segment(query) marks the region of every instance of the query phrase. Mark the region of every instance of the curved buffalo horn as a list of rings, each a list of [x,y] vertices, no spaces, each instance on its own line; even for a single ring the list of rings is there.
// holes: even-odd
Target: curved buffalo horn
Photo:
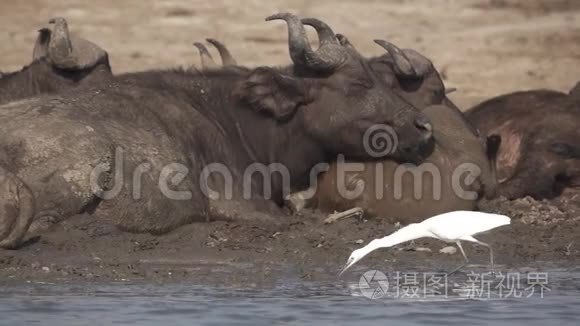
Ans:
[[[318,19],[314,18],[305,18],[300,21],[305,25],[312,26],[316,31],[318,35],[319,41],[321,45],[329,43],[332,44],[339,44],[335,34],[330,26]]]
[[[213,69],[218,67],[218,66],[206,47],[202,43],[196,42],[193,45],[199,50],[201,59],[202,67],[205,69]]]
[[[33,51],[33,61],[47,56],[48,45],[50,40],[51,34],[51,30],[47,28],[43,28],[38,30],[38,34]]]
[[[433,71],[433,65],[431,61],[424,56],[418,52],[412,49],[405,49],[401,51],[407,56],[413,67],[418,75],[419,76],[424,76]]]
[[[338,44],[321,41],[320,47],[317,51],[313,51],[308,41],[304,27],[297,16],[287,13],[279,13],[266,18],[266,21],[276,20],[278,19],[286,21],[288,27],[289,47],[291,60],[297,65],[302,66],[310,69],[320,71],[332,71],[344,63],[348,59],[348,55],[345,49]]]
[[[406,77],[418,77],[426,75],[431,70],[432,64],[429,60],[417,52],[411,49],[402,50],[393,44],[384,40],[374,40],[374,42],[386,50],[394,60],[396,73]]]
[[[233,57],[225,45],[215,39],[209,38],[207,38],[206,41],[214,46],[218,51],[222,60],[223,67],[224,66],[236,66],[237,64],[236,60]]]
[[[109,64],[107,52],[102,49],[97,45],[83,38],[71,37],[69,33],[67,21],[64,18],[58,17],[50,20],[48,23],[54,25],[51,31],[50,39],[47,51],[47,56],[53,65],[62,69],[83,69],[91,67],[101,63]]]
[[[49,23],[54,25],[52,31],[48,49],[48,53],[51,60],[56,66],[71,68],[77,65],[75,58],[71,55],[73,50],[67,22],[64,18],[58,17],[50,19]]]

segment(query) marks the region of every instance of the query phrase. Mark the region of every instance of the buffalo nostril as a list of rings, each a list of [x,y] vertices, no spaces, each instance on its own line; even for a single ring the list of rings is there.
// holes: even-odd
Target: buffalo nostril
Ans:
[[[415,119],[415,125],[418,130],[426,136],[426,138],[430,138],[432,135],[433,131],[433,127],[429,119],[422,117]]]

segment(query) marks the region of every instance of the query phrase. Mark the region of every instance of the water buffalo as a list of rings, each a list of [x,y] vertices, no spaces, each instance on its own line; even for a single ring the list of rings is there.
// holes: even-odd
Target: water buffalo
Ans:
[[[388,54],[368,59],[371,69],[382,77],[383,81],[408,102],[421,109],[430,117],[433,123],[435,144],[432,154],[419,166],[400,165],[395,161],[366,162],[358,168],[363,171],[346,173],[342,172],[348,165],[340,162],[331,165],[330,171],[320,176],[318,188],[311,202],[304,200],[309,198],[314,190],[296,193],[288,198],[290,205],[295,211],[307,205],[316,207],[325,211],[346,210],[353,207],[359,207],[371,215],[387,217],[406,223],[416,222],[439,213],[456,210],[473,210],[481,196],[493,197],[497,186],[494,161],[501,139],[495,135],[485,139],[481,138],[477,131],[456,106],[447,98],[444,84],[439,74],[429,59],[411,49],[402,50],[389,42],[378,40],[374,42],[385,48]],[[302,23],[313,26],[319,33],[331,33],[327,25],[317,19],[304,19]],[[345,36],[337,35],[342,46],[354,48]]]
[[[392,44],[382,40],[375,41],[387,50],[388,54],[368,59],[369,65],[383,80],[385,84],[415,106],[423,109],[433,122],[435,145],[434,150],[422,165],[415,167],[407,165],[401,166],[392,160],[364,163],[363,171],[338,175],[338,170],[347,166],[340,162],[331,165],[330,171],[321,175],[318,188],[313,199],[309,200],[316,188],[288,195],[288,205],[296,211],[307,205],[327,211],[344,210],[357,206],[371,214],[394,218],[404,222],[415,222],[435,214],[455,210],[473,210],[479,198],[485,195],[489,198],[494,196],[497,185],[495,173],[495,158],[501,138],[493,135],[484,140],[456,106],[446,97],[445,86],[439,74],[429,59],[411,49],[402,50]],[[302,20],[303,24],[313,26],[320,35],[334,35],[329,26],[317,19],[307,18]],[[202,58],[202,65],[206,68],[216,67],[203,45],[197,42]],[[353,47],[346,37],[340,34],[336,37],[344,47]],[[361,193],[355,195],[357,186]]]
[[[68,26],[66,20],[62,18],[55,18],[49,21],[53,29],[43,28],[39,30],[33,53],[33,62],[18,72],[0,74],[0,104],[34,96],[42,94],[53,94],[77,85],[98,82],[111,76],[111,71],[107,53],[95,44],[82,38],[69,35]]]
[[[341,154],[350,159],[364,159],[369,157],[362,140],[364,134],[372,125],[383,124],[395,131],[401,141],[398,149],[389,155],[399,160],[415,160],[432,140],[432,126],[426,116],[388,89],[357,52],[339,45],[334,38],[320,38],[320,46],[315,52],[310,46],[299,18],[290,14],[279,14],[267,18],[285,20],[288,27],[290,55],[294,63],[292,75],[281,69],[261,67],[244,72],[227,70],[196,71],[192,70],[152,71],[118,76],[98,87],[69,90],[56,95],[24,100],[3,105],[0,112],[0,247],[13,248],[19,245],[32,221],[51,215],[56,221],[84,211],[111,221],[126,231],[160,233],[194,221],[254,218],[254,212],[276,210],[289,190],[308,182],[311,167]]]
[[[550,90],[537,90],[516,92],[496,97],[479,104],[466,112],[467,117],[484,135],[495,134],[501,135],[502,145],[498,154],[498,177],[500,182],[498,193],[510,199],[532,196],[537,199],[556,197],[569,188],[578,188],[580,184],[580,145],[578,144],[580,119],[580,102],[576,96],[578,85],[569,94]]]
[[[434,129],[435,146],[431,155],[419,165],[409,164],[400,164],[392,160],[358,163],[360,167],[346,163],[333,164],[329,171],[320,176],[317,190],[311,205],[328,212],[349,210],[354,207],[359,207],[371,216],[377,216],[406,224],[419,222],[428,217],[441,213],[458,210],[474,210],[478,201],[482,196],[491,197],[495,195],[496,182],[494,166],[499,140],[497,136],[490,137],[486,143],[482,143],[481,138],[472,132],[461,113],[443,105],[431,105],[422,110],[431,119]]]

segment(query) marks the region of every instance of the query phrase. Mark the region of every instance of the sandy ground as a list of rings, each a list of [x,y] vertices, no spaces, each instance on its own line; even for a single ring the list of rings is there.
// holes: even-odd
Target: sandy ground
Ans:
[[[431,58],[444,75],[448,86],[460,88],[452,97],[460,107],[466,108],[492,96],[517,90],[540,88],[567,90],[580,79],[580,1],[443,0],[439,1],[400,0],[390,1],[272,0],[268,1],[130,0],[124,1],[28,0],[0,2],[0,70],[12,71],[30,62],[35,31],[54,16],[66,16],[73,31],[99,44],[109,52],[115,72],[122,72],[198,64],[198,56],[191,43],[209,37],[215,37],[227,43],[239,62],[248,65],[275,65],[288,63],[285,24],[264,22],[264,17],[276,12],[285,11],[321,18],[346,35],[367,56],[383,53],[371,39],[385,38],[403,47],[414,47]],[[101,222],[97,216],[79,216],[66,221],[17,251],[0,250],[0,283],[8,281],[178,281],[219,283],[230,286],[272,282],[284,276],[314,281],[333,278],[352,250],[373,238],[385,236],[396,227],[381,220],[346,220],[330,226],[322,225],[320,214],[309,212],[271,225],[242,225],[234,223],[217,223],[189,225],[163,236],[123,233]],[[482,203],[482,210],[503,212],[515,218],[513,225],[481,238],[494,244],[497,262],[506,270],[517,270],[525,266],[540,269],[546,260],[566,267],[580,264],[580,198],[571,196],[565,199],[551,202],[538,202],[528,199]],[[450,270],[461,262],[460,254],[444,255],[437,252],[446,244],[431,240],[420,240],[413,247],[402,246],[372,254],[355,271],[371,267],[384,270],[425,269]],[[469,256],[485,270],[488,257],[484,247],[466,246]],[[411,251],[418,246],[432,251]]]
[[[122,1],[44,0],[0,1],[0,19],[2,26],[0,37],[0,70],[11,71],[29,63],[36,30],[45,24],[50,17],[63,16],[69,20],[71,30],[95,42],[109,51],[115,72],[122,72],[197,64],[199,59],[191,44],[212,36],[226,42],[240,62],[247,65],[275,65],[288,63],[286,28],[282,22],[265,22],[264,18],[272,13],[290,11],[305,16],[317,17],[329,23],[338,32],[346,34],[362,53],[369,56],[381,54],[383,50],[371,41],[378,38],[388,39],[402,47],[412,47],[427,55],[445,75],[447,86],[460,89],[452,97],[460,107],[467,108],[487,98],[512,91],[539,88],[569,90],[580,78],[580,2],[576,0],[439,0],[361,0],[357,1],[325,0],[247,0],[242,2],[235,0],[126,0]]]
[[[212,284],[231,287],[268,286],[286,280],[335,281],[339,271],[352,251],[372,239],[382,237],[398,228],[382,219],[346,219],[330,225],[322,224],[323,216],[315,212],[308,211],[271,225],[216,222],[187,225],[167,234],[159,236],[125,233],[99,220],[98,216],[78,216],[63,222],[41,236],[31,238],[28,245],[16,251],[0,250],[0,283],[28,281],[39,282],[188,282],[192,284]],[[513,224],[477,237],[481,240],[493,245],[497,267],[502,272],[546,271],[551,268],[573,268],[580,265],[580,195],[557,200],[537,202],[528,198],[514,201],[498,200],[482,203],[482,210],[507,214],[513,218]],[[393,272],[449,272],[462,262],[461,254],[441,254],[439,250],[450,245],[434,239],[421,239],[409,244],[405,244],[372,253],[342,278],[357,280],[361,273],[371,269]],[[486,248],[470,244],[463,244],[472,263],[464,271],[489,272],[489,256]]]

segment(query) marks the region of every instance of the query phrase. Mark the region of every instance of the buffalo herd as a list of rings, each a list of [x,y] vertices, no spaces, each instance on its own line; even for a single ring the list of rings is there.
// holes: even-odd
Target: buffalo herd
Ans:
[[[201,55],[202,68],[155,70],[113,75],[107,52],[88,40],[70,35],[66,19],[55,18],[39,31],[30,63],[19,71],[0,74],[0,248],[18,248],[35,224],[48,220],[55,223],[81,213],[94,214],[129,232],[165,233],[187,223],[220,220],[276,221],[307,207],[329,213],[357,208],[369,215],[409,224],[442,212],[477,209],[479,199],[503,196],[510,200],[528,196],[540,199],[557,197],[580,186],[580,85],[566,93],[548,90],[518,92],[496,97],[463,112],[449,99],[442,78],[430,60],[413,49],[401,49],[386,40],[374,40],[385,52],[380,57],[364,57],[343,34],[336,34],[331,27],[319,20],[280,12],[265,19],[286,22],[291,66],[251,68],[240,64],[220,40],[206,39],[221,56],[221,64],[216,62],[203,42],[194,43]],[[316,29],[319,45],[314,49],[308,39],[305,25]]]

